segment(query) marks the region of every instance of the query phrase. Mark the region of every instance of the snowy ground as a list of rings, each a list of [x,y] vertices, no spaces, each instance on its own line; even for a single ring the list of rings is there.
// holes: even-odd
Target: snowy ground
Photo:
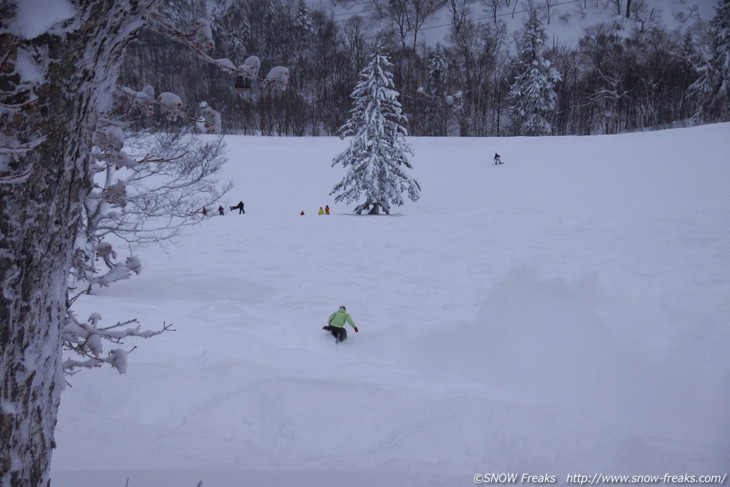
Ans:
[[[171,321],[178,331],[136,344],[126,376],[107,369],[77,375],[63,397],[54,458],[53,487],[117,486],[194,487],[200,479],[204,486],[469,486],[475,473],[548,473],[564,484],[568,474],[725,474],[730,465],[730,123],[681,130],[599,137],[469,139],[411,139],[416,149],[413,174],[423,187],[423,198],[389,216],[354,216],[327,195],[343,172],[328,165],[347,143],[333,138],[272,138],[230,137],[227,175],[238,184],[229,204],[244,200],[248,214],[215,217],[186,233],[175,247],[144,249],[140,254],[146,265],[142,275],[79,302],[79,316],[99,310],[108,324],[137,316],[150,329]],[[339,346],[321,330],[326,317],[344,303],[361,330]],[[315,211],[329,202],[334,215],[318,216]],[[491,166],[493,152],[502,154],[504,166]]]

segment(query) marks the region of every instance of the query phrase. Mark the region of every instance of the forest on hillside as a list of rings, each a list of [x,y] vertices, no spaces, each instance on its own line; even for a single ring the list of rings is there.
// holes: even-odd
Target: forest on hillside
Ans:
[[[235,77],[196,57],[153,31],[144,31],[128,50],[120,79],[123,84],[137,90],[149,83],[157,91],[173,91],[181,96],[192,115],[201,100],[222,113],[224,133],[275,135],[334,135],[346,120],[352,105],[351,94],[361,70],[378,43],[385,47],[393,64],[394,79],[412,136],[478,136],[607,134],[729,120],[727,88],[728,68],[728,0],[718,0],[714,19],[706,22],[689,10],[685,16],[652,8],[643,0],[338,0],[352,12],[343,16],[328,8],[311,7],[303,0],[201,2],[193,0],[164,0],[161,8],[180,25],[193,25],[197,18],[209,19],[216,44],[211,57],[229,59],[236,66],[253,53],[261,59],[262,73],[273,66],[287,66],[291,73],[286,91],[267,89],[254,83],[249,91],[235,88]],[[544,25],[562,21],[555,11],[558,5],[576,18],[594,16],[601,19],[584,30],[578,41],[548,40]],[[425,43],[423,30],[438,14],[440,19],[448,18],[448,34],[441,42]],[[506,20],[523,17],[522,28],[509,29]]]

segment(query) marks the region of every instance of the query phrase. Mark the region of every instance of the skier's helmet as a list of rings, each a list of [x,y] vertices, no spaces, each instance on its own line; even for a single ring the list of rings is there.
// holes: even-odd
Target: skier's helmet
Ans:
[[[341,305],[340,308],[341,309],[345,311],[346,311],[346,307],[343,305]]]

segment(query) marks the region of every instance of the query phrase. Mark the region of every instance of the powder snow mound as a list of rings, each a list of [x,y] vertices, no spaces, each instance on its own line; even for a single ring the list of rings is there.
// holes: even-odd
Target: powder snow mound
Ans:
[[[592,393],[599,390],[618,389],[635,364],[635,357],[615,340],[608,326],[597,316],[595,288],[598,284],[594,276],[572,285],[563,278],[539,279],[535,272],[525,268],[512,271],[494,287],[480,309],[474,324],[475,329],[482,330],[488,360],[494,369],[503,371],[504,376],[510,376],[511,388],[524,394],[559,400],[575,400],[594,397]]]
[[[597,278],[590,276],[572,285],[563,278],[542,279],[534,268],[522,267],[511,271],[489,291],[472,323],[454,323],[452,329],[423,337],[415,351],[416,363],[464,376],[520,398],[568,402],[591,396],[590,392],[598,388],[617,389],[635,366],[636,357],[613,338],[610,328],[595,314]],[[452,356],[452,350],[461,350],[458,355]]]

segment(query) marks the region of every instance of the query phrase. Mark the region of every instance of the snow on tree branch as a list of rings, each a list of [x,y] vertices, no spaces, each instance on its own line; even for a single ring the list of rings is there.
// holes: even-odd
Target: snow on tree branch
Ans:
[[[116,124],[97,129],[94,138],[96,144],[93,153],[96,163],[93,169],[97,175],[93,189],[84,202],[81,223],[72,262],[70,287],[77,295],[71,299],[71,304],[82,294],[91,292],[94,286],[108,286],[113,283],[140,274],[142,266],[139,257],[130,254],[124,261],[117,261],[117,252],[109,239],[129,243],[131,253],[133,247],[151,243],[159,243],[176,237],[184,227],[198,223],[202,220],[201,209],[213,206],[231,187],[233,183],[219,183],[217,176],[225,161],[223,157],[225,146],[221,138],[213,141],[199,141],[191,135],[171,134],[144,135],[125,140],[122,132]],[[132,152],[145,151],[140,155],[131,156],[121,149],[128,143]]]
[[[271,69],[265,78],[263,78],[261,82],[262,86],[269,87],[275,87],[285,91],[287,85],[290,74],[288,68],[281,66],[276,66]]]
[[[260,67],[260,59],[256,56],[249,56],[240,67],[244,75],[251,78],[257,78]]]
[[[201,114],[196,123],[196,126],[199,132],[204,133],[212,134],[221,132],[221,116],[219,112],[213,109],[204,101],[200,103],[200,108]]]
[[[127,365],[127,355],[135,349],[127,350],[120,348],[111,349],[104,357],[104,342],[109,342],[116,345],[123,344],[123,340],[127,338],[150,338],[169,331],[175,331],[172,324],[163,323],[162,329],[156,330],[143,330],[136,319],[116,323],[108,327],[100,327],[102,316],[98,313],[92,313],[86,321],[80,321],[69,309],[62,333],[62,341],[64,350],[80,357],[80,359],[68,358],[61,364],[66,375],[72,375],[82,369],[98,367],[108,364],[117,369],[120,374],[126,373]]]
[[[197,57],[216,66],[221,70],[237,76],[241,76],[252,79],[256,79],[260,66],[260,59],[255,56],[249,56],[242,65],[237,67],[229,58],[216,59],[206,53],[216,47],[212,37],[210,22],[205,19],[198,19],[195,24],[195,29],[190,33],[185,33],[170,23],[161,14],[152,14],[149,27],[167,38],[190,47]],[[264,86],[277,88],[281,90],[286,90],[289,74],[289,69],[280,65],[271,69],[267,76],[261,80]]]

